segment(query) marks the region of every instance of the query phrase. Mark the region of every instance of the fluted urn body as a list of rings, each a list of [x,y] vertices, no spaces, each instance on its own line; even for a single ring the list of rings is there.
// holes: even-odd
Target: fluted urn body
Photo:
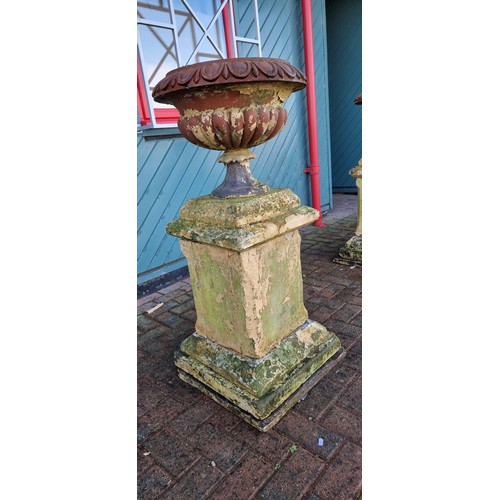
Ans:
[[[292,92],[303,88],[306,84],[306,79],[300,71],[284,60],[264,58],[237,58],[211,61],[178,68],[170,72],[158,83],[153,92],[154,99],[158,102],[174,105],[180,111],[179,129],[185,138],[197,146],[225,152],[219,160],[228,167],[226,179],[212,194],[221,197],[259,194],[268,190],[266,186],[252,178],[248,161],[256,156],[247,149],[270,140],[280,132],[287,120],[287,112],[283,105]]]

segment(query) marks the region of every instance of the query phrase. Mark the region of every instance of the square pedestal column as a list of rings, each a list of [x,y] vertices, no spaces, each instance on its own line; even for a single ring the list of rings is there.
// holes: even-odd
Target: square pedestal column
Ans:
[[[300,258],[300,236],[298,229],[317,219],[318,211],[300,205],[299,198],[288,189],[277,189],[258,196],[223,199],[210,196],[189,200],[181,211],[181,217],[168,226],[168,232],[182,238],[181,247],[188,261],[197,317],[196,332],[182,343],[174,359],[181,378],[199,389],[261,430],[269,430],[345,353],[337,337],[319,324],[309,320],[303,301],[303,289]]]

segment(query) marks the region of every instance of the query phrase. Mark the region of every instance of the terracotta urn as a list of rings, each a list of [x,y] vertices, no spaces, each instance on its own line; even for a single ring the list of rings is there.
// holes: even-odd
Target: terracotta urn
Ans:
[[[180,112],[178,127],[183,136],[195,145],[205,148],[224,151],[219,161],[227,166],[226,176],[222,184],[213,191],[212,195],[222,198],[260,194],[270,189],[252,177],[248,161],[256,157],[248,148],[259,145],[271,139],[279,133],[287,121],[287,111],[283,106],[291,93],[306,87],[305,75],[285,60],[266,58],[236,58],[210,61],[182,67],[169,72],[156,86],[153,92],[154,101],[174,105]]]

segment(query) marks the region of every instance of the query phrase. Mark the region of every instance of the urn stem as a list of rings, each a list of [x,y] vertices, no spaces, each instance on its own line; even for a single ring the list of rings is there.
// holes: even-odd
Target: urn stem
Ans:
[[[225,164],[227,168],[224,180],[212,193],[213,196],[221,198],[227,198],[237,196],[248,196],[261,194],[269,191],[269,187],[255,179],[251,173],[248,161],[240,162],[235,161],[226,163]]]

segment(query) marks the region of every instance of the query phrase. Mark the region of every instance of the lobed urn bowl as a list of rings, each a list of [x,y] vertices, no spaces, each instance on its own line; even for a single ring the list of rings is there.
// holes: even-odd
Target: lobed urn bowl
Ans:
[[[281,131],[287,120],[287,111],[283,106],[291,93],[306,87],[306,78],[300,71],[285,60],[266,58],[235,58],[203,62],[179,68],[169,72],[153,89],[154,101],[174,105],[180,112],[178,127],[183,136],[195,145],[205,148],[224,151],[219,161],[228,166],[225,181],[211,194],[220,197],[245,196],[259,194],[270,189],[250,176],[249,160],[256,157],[248,148],[261,144],[271,139]]]

